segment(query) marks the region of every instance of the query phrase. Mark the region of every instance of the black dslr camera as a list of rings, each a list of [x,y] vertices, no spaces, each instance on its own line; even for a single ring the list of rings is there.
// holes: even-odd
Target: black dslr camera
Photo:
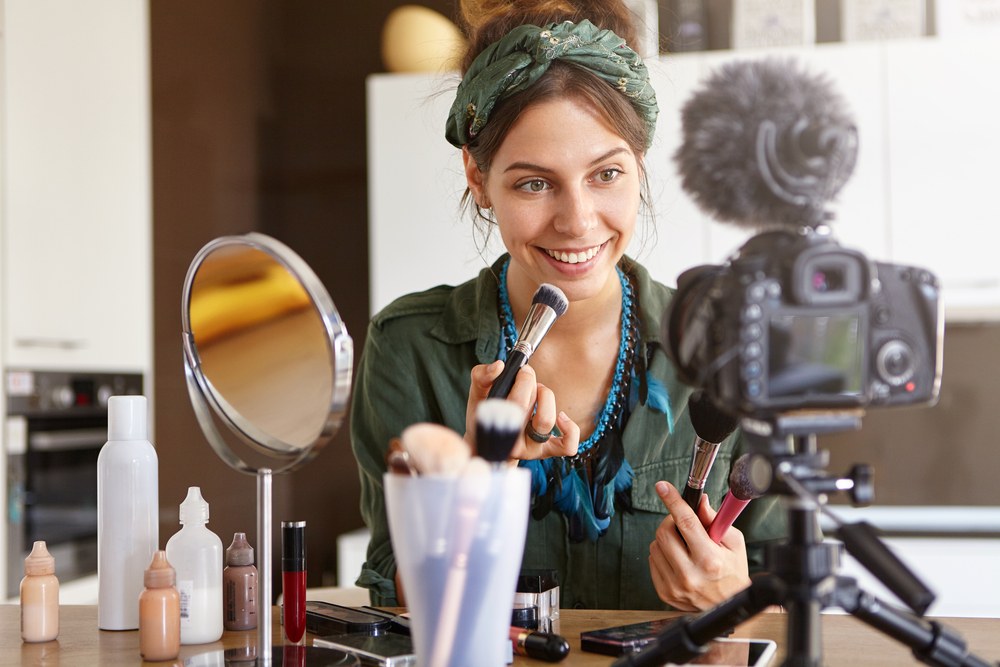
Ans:
[[[937,398],[941,377],[943,328],[938,280],[931,272],[920,268],[869,261],[861,252],[842,247],[820,228],[804,227],[801,232],[771,231],[752,237],[726,266],[697,266],[678,277],[678,291],[664,318],[670,355],[684,382],[706,390],[719,406],[742,415],[767,415],[789,410],[924,404]]]
[[[718,70],[682,109],[683,142],[675,155],[683,187],[701,208],[719,220],[763,231],[749,240],[725,265],[696,267],[678,277],[678,290],[663,319],[668,351],[684,382],[705,390],[719,407],[744,416],[766,417],[790,410],[819,410],[930,403],[938,396],[942,363],[943,321],[938,278],[920,268],[871,261],[858,251],[841,247],[830,235],[828,223],[833,216],[828,205],[850,177],[858,154],[858,131],[845,103],[825,76],[806,71],[793,61],[769,59],[731,62]]]

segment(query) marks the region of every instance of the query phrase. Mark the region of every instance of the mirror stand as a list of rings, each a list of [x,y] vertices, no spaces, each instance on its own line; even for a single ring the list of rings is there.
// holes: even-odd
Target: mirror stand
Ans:
[[[272,472],[270,468],[262,468],[257,471],[257,539],[258,561],[258,602],[265,601],[267,612],[270,612],[270,601],[272,597],[271,557],[272,547]],[[258,664],[262,664],[261,659],[267,660],[272,654],[272,638],[273,614],[263,613],[258,608]]]
[[[272,475],[295,470],[313,458],[339,428],[349,393],[353,360],[353,344],[327,291],[306,263],[285,245],[263,234],[251,233],[241,236],[219,237],[202,248],[190,265],[181,298],[185,377],[192,406],[206,439],[218,456],[235,471],[256,475],[258,590],[257,665],[322,666],[360,666],[357,656],[338,650],[294,644],[273,645],[272,524]],[[217,428],[216,420],[224,423],[228,429]],[[223,438],[224,429],[235,437]]]

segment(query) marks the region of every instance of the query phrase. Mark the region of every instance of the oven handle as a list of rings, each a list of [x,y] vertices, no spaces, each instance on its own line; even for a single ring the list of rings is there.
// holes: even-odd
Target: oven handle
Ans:
[[[87,449],[93,449],[103,445],[107,438],[107,428],[94,428],[92,429],[83,429],[56,431],[49,431],[33,433],[29,437],[29,448],[34,451],[47,452],[65,451]]]

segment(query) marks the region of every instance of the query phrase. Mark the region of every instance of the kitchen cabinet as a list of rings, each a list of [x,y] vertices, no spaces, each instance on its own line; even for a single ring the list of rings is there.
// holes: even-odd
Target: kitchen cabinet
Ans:
[[[2,232],[2,364],[5,368],[120,370],[150,374],[152,353],[152,302],[149,44],[146,3],[129,0],[94,0],[84,3],[51,0],[5,0],[2,7],[0,102],[0,228]]]
[[[913,264],[932,269],[941,280],[948,319],[1000,319],[1000,269],[992,256],[992,225],[1000,207],[991,187],[996,171],[987,163],[1000,153],[1000,135],[993,127],[993,119],[1000,117],[1000,89],[990,71],[1000,59],[1000,45],[994,34],[951,40],[940,38],[844,44],[832,43],[799,48],[674,54],[648,61],[661,112],[655,141],[647,156],[656,232],[649,238],[640,231],[630,253],[644,263],[657,279],[672,285],[681,271],[697,264],[722,262],[753,232],[714,221],[695,207],[680,187],[672,157],[680,142],[680,109],[707,74],[727,60],[772,57],[794,58],[812,72],[826,75],[845,99],[859,127],[859,154],[854,173],[833,204],[833,236],[845,246],[860,249],[873,260]],[[460,154],[443,139],[443,127],[458,78],[453,75],[374,75],[368,81],[371,307],[374,312],[402,293],[466,279],[495,258],[500,246],[496,238],[485,246],[472,231],[472,224],[458,209],[465,186]]]

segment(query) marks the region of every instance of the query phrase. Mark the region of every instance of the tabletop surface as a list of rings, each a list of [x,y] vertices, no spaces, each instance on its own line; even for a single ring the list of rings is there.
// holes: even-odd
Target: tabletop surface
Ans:
[[[226,632],[220,641],[208,644],[182,646],[179,661],[144,664],[138,653],[138,631],[98,631],[96,606],[65,605],[60,608],[60,632],[56,641],[32,644],[22,642],[19,633],[19,607],[15,605],[0,605],[0,665],[97,665],[113,667],[119,665],[192,665],[217,663],[198,659],[214,652],[252,647],[256,645],[257,631]],[[847,665],[851,667],[919,664],[909,649],[852,617],[840,614],[825,614],[821,617],[824,663],[831,666]],[[594,665],[608,666],[614,661],[612,657],[581,651],[580,632],[670,616],[670,612],[562,610],[559,631],[571,644],[571,653],[561,664],[577,666]],[[976,656],[994,662],[1000,661],[1000,619],[974,618],[946,618],[938,620],[961,636]],[[778,643],[778,652],[771,665],[781,665],[786,643],[787,613],[767,612],[754,617],[737,627],[732,636],[770,638]],[[552,664],[519,656],[514,661],[515,667]],[[275,608],[274,645],[280,648],[283,639]]]

